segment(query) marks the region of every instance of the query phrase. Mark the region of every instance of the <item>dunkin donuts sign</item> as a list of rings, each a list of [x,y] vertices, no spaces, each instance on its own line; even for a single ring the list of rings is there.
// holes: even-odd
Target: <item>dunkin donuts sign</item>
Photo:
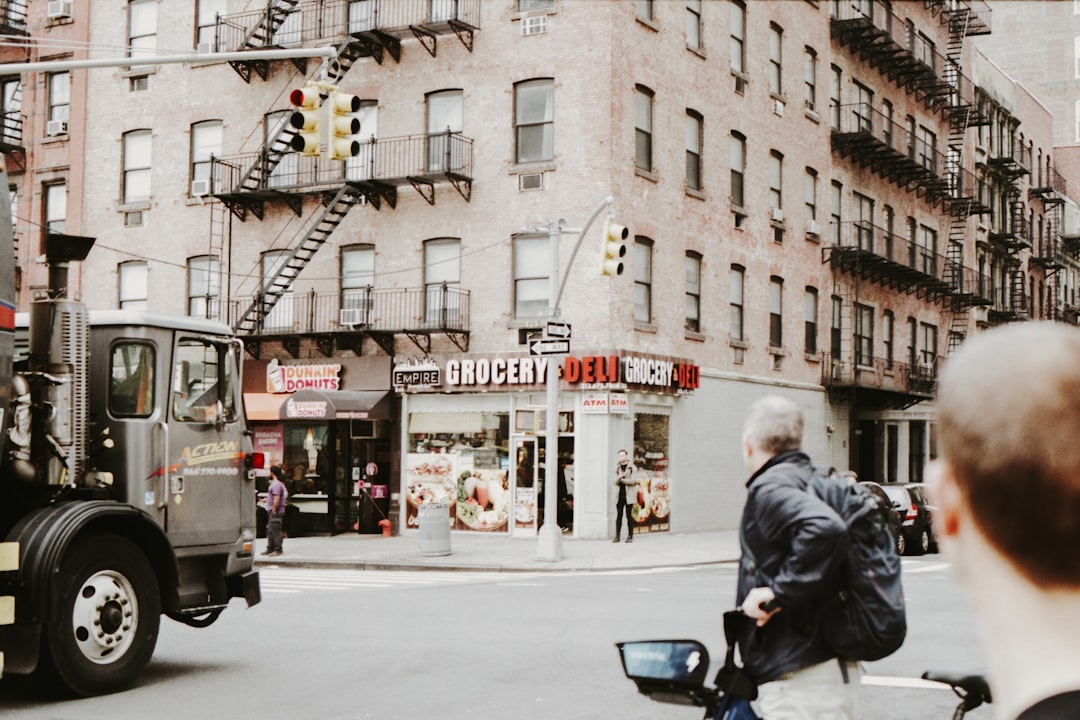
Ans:
[[[326,390],[340,390],[340,377],[342,366],[336,363],[314,364],[282,365],[276,359],[272,359],[267,366],[267,392],[274,393],[290,393],[306,389],[326,391]]]

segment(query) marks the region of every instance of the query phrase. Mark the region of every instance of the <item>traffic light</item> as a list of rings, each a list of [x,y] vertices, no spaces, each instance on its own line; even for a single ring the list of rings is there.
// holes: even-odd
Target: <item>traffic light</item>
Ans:
[[[621,260],[627,252],[626,242],[629,233],[626,227],[614,223],[608,218],[604,223],[602,243],[602,260],[601,271],[603,275],[616,276],[622,274],[624,267]]]
[[[294,90],[290,93],[289,102],[298,108],[289,118],[290,125],[298,130],[290,142],[291,147],[305,155],[317,157],[320,153],[320,146],[322,129],[320,116],[322,111],[319,106],[320,88],[314,84],[308,84],[303,88]]]
[[[360,101],[359,97],[331,89],[325,103],[329,109],[328,123],[329,127],[328,149],[331,159],[338,160],[345,160],[359,155],[360,145],[354,136],[360,132],[360,121],[356,114],[360,108]]]

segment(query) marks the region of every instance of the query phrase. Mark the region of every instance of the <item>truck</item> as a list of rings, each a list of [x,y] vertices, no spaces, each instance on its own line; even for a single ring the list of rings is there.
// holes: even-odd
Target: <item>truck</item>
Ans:
[[[214,623],[235,597],[252,606],[260,601],[259,574],[254,568],[256,477],[265,472],[265,457],[254,452],[243,409],[241,374],[244,346],[227,325],[211,320],[120,310],[91,311],[68,293],[70,266],[88,256],[95,239],[50,232],[44,235],[44,255],[48,268],[48,288],[28,303],[28,313],[17,313],[10,194],[0,192],[0,675],[41,674],[66,694],[85,697],[129,688],[152,659],[162,616],[198,628]],[[0,161],[0,187],[8,187],[6,171]]]

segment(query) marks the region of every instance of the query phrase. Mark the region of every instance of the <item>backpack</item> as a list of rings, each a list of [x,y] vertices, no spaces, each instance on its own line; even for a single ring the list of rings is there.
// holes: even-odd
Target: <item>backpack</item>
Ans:
[[[824,475],[816,467],[807,481],[807,490],[832,507],[847,525],[849,542],[845,557],[841,558],[836,571],[837,593],[825,602],[817,617],[817,629],[820,639],[843,659],[873,661],[889,656],[902,645],[906,635],[905,603],[901,581],[901,564],[894,539],[888,528],[887,515],[893,509],[885,507],[864,485],[850,484],[845,479]]]

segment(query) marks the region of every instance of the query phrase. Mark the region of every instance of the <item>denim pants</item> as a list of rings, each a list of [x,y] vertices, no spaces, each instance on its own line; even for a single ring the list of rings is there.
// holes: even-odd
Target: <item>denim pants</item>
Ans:
[[[266,552],[282,552],[283,548],[283,516],[271,514],[268,519],[267,526],[267,541]]]

